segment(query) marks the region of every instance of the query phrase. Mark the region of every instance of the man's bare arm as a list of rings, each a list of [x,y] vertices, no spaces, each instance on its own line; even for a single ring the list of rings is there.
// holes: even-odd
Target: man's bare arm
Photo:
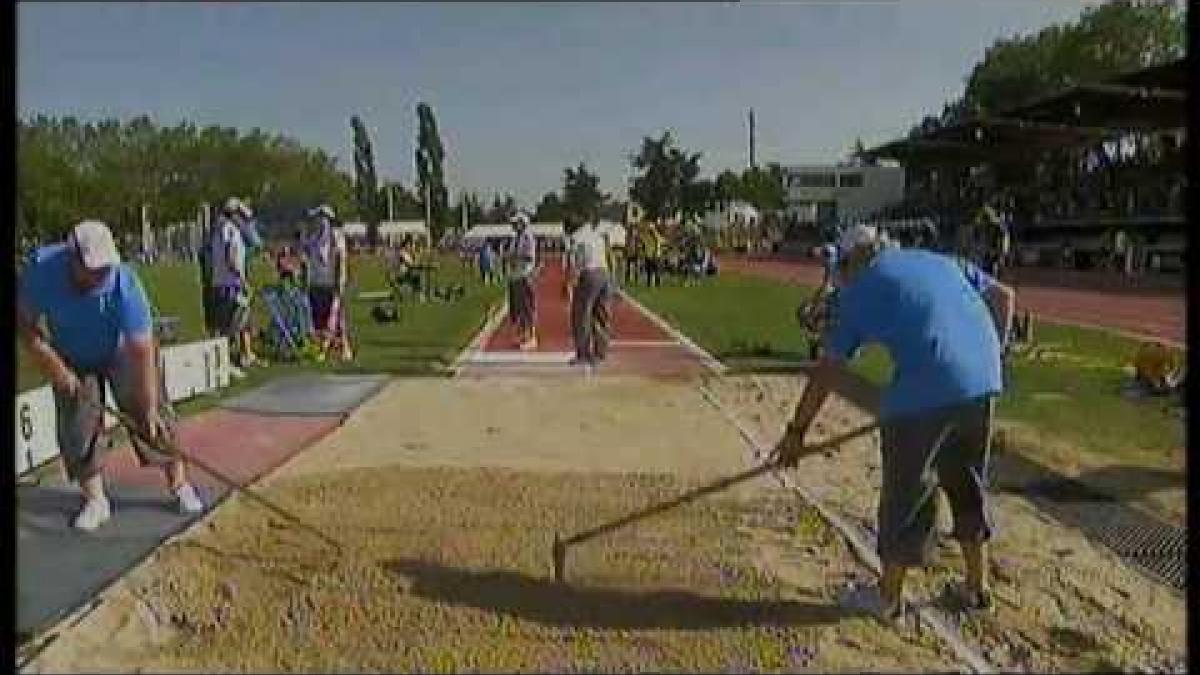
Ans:
[[[808,382],[796,407],[790,427],[794,427],[798,431],[805,431],[811,424],[825,402],[840,371],[841,361],[827,355],[819,360],[816,366],[810,373]]]
[[[49,379],[56,388],[63,390],[70,388],[76,381],[75,374],[53,347],[39,325],[37,317],[26,307],[19,305],[17,313],[18,319],[18,332],[22,342],[40,371]]]
[[[156,416],[159,404],[158,368],[156,343],[152,331],[145,335],[126,340],[127,355],[133,370],[135,386],[135,403],[144,420]]]

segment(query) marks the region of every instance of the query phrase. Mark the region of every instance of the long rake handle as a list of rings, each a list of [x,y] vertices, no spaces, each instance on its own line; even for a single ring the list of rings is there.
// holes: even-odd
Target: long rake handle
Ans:
[[[591,539],[637,521],[689,502],[711,493],[725,489],[735,484],[749,480],[782,467],[778,461],[770,461],[758,466],[693,489],[669,501],[650,506],[621,518],[574,535],[560,542],[563,547]],[[847,441],[875,430],[877,425],[868,425],[804,449],[797,459],[841,445]]]
[[[316,528],[301,520],[286,510],[241,484],[205,462],[199,460],[192,454],[185,451],[169,439],[154,440],[145,436],[134,421],[124,413],[112,406],[89,399],[91,405],[113,416],[132,434],[149,446],[166,450],[169,455],[183,459],[208,473],[231,489],[251,499],[280,517],[318,537],[323,541],[338,550],[342,550],[341,544]]]

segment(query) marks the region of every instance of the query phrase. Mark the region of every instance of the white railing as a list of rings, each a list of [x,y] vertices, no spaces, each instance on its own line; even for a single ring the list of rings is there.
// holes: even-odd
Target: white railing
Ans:
[[[160,367],[164,373],[167,395],[173,403],[230,386],[231,368],[228,342],[225,337],[184,344],[162,347],[160,355]],[[59,455],[56,435],[54,398],[49,384],[44,386],[18,394],[15,407],[16,421],[16,471],[19,476]],[[116,420],[106,415],[106,428],[111,428]],[[109,401],[113,400],[111,389],[106,393]]]

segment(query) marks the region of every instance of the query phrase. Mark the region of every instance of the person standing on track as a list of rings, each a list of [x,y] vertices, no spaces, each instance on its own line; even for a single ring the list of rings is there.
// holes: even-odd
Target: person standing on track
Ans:
[[[885,391],[880,412],[882,479],[878,516],[878,552],[884,568],[879,593],[881,618],[891,621],[901,616],[904,578],[908,567],[928,565],[935,548],[936,486],[947,494],[954,516],[954,536],[960,543],[966,563],[966,584],[957,590],[966,606],[982,610],[992,606],[987,580],[986,543],[994,534],[986,493],[994,396],[1002,392],[1002,354],[1011,332],[1014,292],[969,262],[926,251],[885,247],[874,228],[856,224],[839,237],[841,289],[837,316],[826,337],[826,352],[812,374],[775,458],[794,466],[812,422],[846,363],[863,344],[875,342],[885,346],[896,369],[891,383]]]
[[[209,256],[213,289],[213,300],[216,319],[221,334],[227,336],[234,351],[237,366],[244,369],[260,364],[253,351],[252,334],[249,323],[249,309],[251,298],[251,291],[248,281],[248,264],[246,247],[242,232],[243,223],[250,218],[250,211],[238,198],[230,198],[226,202],[212,234]]]
[[[110,445],[104,440],[103,413],[86,402],[104,403],[106,381],[115,395],[117,406],[140,424],[140,431],[149,438],[176,438],[175,418],[158,363],[156,341],[153,334],[150,304],[134,270],[122,263],[110,230],[103,222],[88,220],[75,225],[65,242],[34,250],[21,274],[18,293],[18,334],[39,368],[51,382],[55,402],[57,439],[68,478],[79,483],[85,501],[72,526],[85,531],[94,530],[111,518],[111,508],[104,489],[102,456]],[[183,460],[154,450],[135,438],[132,445],[141,464],[162,467],[180,512],[197,514],[205,508],[187,478]],[[47,330],[40,326],[44,318]]]
[[[518,348],[522,350],[531,350],[537,348],[536,323],[536,300],[534,290],[534,278],[537,265],[537,241],[529,229],[530,219],[524,212],[517,212],[510,221],[516,234],[511,249],[511,273],[509,281],[509,301],[512,318],[518,329]]]
[[[597,223],[590,226],[572,226],[573,247],[570,265],[571,308],[570,315],[576,353],[570,365],[595,365],[606,358],[608,346],[608,312],[604,305],[612,291],[609,274],[608,253]]]
[[[320,205],[308,213],[318,223],[319,231],[307,244],[309,299],[321,354],[320,360],[327,358],[336,340],[339,344],[341,358],[348,361],[352,358],[349,342],[346,338],[343,313],[343,305],[348,277],[348,253],[345,235],[333,209],[327,205]]]

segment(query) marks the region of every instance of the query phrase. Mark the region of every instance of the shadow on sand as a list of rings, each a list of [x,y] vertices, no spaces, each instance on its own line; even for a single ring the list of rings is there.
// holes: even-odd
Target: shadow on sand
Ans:
[[[609,629],[675,629],[694,630],[746,626],[794,626],[835,624],[849,615],[849,611],[836,606],[792,601],[758,601],[706,596],[684,591],[653,591],[639,592],[605,588],[576,587],[507,570],[480,571],[449,567],[416,559],[402,558],[382,562],[383,569],[408,581],[409,593],[432,601],[512,615],[549,626]]]

